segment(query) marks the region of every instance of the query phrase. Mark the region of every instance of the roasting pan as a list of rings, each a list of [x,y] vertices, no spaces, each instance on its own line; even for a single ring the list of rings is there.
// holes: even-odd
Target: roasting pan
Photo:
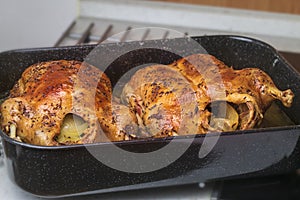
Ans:
[[[223,133],[219,134],[188,136],[163,139],[155,139],[81,145],[49,147],[32,145],[18,142],[12,139],[2,132],[1,134],[5,157],[5,163],[11,180],[22,189],[34,195],[46,197],[59,197],[146,188],[186,184],[218,180],[288,173],[297,169],[300,165],[299,135],[300,113],[300,77],[297,71],[287,63],[285,59],[280,56],[276,50],[266,43],[254,39],[238,36],[221,35],[217,36],[202,36],[192,38],[208,52],[229,65],[239,69],[247,67],[258,67],[268,73],[279,89],[292,89],[295,94],[294,102],[291,108],[284,108],[278,103],[279,108],[293,121],[293,125],[289,125]],[[180,49],[184,38],[177,39],[122,43],[104,44],[97,47],[98,54],[100,60],[98,64],[91,59],[92,64],[99,67],[105,63],[109,66],[105,71],[113,82],[117,82],[121,75],[135,66],[147,63],[158,63],[167,64],[177,59],[176,54],[168,54],[165,50],[153,48],[139,48],[134,51],[123,52],[127,47],[134,46],[147,47],[147,45],[158,46],[170,45]],[[0,90],[1,98],[5,97],[12,86],[20,77],[25,68],[37,62],[62,59],[73,60],[84,60],[96,46],[92,45],[66,47],[26,49],[9,51],[0,54]],[[153,171],[137,173],[120,171],[100,162],[90,152],[88,148],[106,155],[109,159],[115,156],[108,151],[116,145],[120,148],[137,153],[149,152],[167,145],[171,140],[178,146],[190,142],[188,149],[175,161],[166,167]],[[200,149],[208,138],[212,139],[217,138],[215,145],[205,156],[199,156]],[[125,54],[111,63],[110,58],[120,53]],[[119,162],[126,163],[126,157]]]

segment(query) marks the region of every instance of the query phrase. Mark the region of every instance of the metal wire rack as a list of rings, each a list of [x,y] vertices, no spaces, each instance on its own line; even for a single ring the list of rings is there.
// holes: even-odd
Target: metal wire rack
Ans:
[[[73,21],[57,41],[54,46],[55,47],[69,45],[95,44],[101,43],[107,39],[114,34],[120,32],[124,34],[115,41],[107,41],[110,42],[125,42],[130,40],[129,36],[134,26],[128,25],[124,27],[126,28],[120,30],[120,26],[113,24],[109,24],[99,27],[99,24],[90,21],[85,24],[84,29],[82,23],[78,23],[77,21]],[[153,39],[153,36],[150,28],[146,28],[140,39],[136,39],[134,40],[142,41],[150,39]],[[170,36],[170,32],[166,29],[162,34],[155,39],[165,39]],[[182,35],[185,37],[190,34],[186,32]]]

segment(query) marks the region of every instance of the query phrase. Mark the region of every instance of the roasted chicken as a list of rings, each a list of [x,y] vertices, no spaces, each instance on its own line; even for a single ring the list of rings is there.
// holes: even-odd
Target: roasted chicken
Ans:
[[[23,141],[28,143],[40,145],[52,145],[82,143],[89,143],[103,140],[103,132],[108,133],[110,129],[115,130],[112,126],[111,105],[111,86],[110,81],[105,74],[95,67],[76,61],[59,60],[57,61],[44,62],[32,65],[23,72],[22,76],[12,89],[9,97],[1,106],[1,125],[3,130],[10,134],[16,136]],[[78,126],[73,126],[75,121]]]
[[[178,60],[168,65],[156,65],[148,66],[137,71],[126,84],[122,90],[120,97],[112,97],[112,90],[110,81],[106,75],[96,67],[77,61],[68,61],[64,60],[44,62],[32,65],[24,71],[21,78],[12,89],[9,96],[1,105],[1,125],[3,130],[12,137],[28,143],[39,145],[56,145],[90,143],[101,141],[119,141],[150,137],[161,137],[192,134],[204,134],[213,131],[226,131],[243,130],[253,128],[261,122],[265,112],[274,100],[278,99],[287,107],[291,106],[294,95],[290,89],[283,91],[277,89],[270,77],[264,72],[257,68],[248,68],[240,70],[235,70],[212,56],[204,54],[196,54]]]
[[[261,122],[264,113],[274,99],[278,99],[287,107],[291,106],[294,95],[290,89],[283,91],[277,89],[270,77],[264,72],[257,68],[248,68],[240,70],[235,70],[212,56],[204,54],[198,54],[183,58],[169,65],[159,65],[149,66],[136,72],[131,79],[125,86],[122,95],[122,99],[123,103],[129,105],[131,111],[141,131],[148,133],[145,135],[157,137],[169,135],[182,135],[196,133],[207,133],[210,131],[224,131],[243,130],[252,128]]]

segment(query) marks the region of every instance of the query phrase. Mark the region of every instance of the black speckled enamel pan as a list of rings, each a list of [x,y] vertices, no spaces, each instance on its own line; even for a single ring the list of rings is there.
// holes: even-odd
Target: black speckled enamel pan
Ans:
[[[134,189],[175,185],[217,180],[258,176],[287,173],[300,167],[300,146],[299,142],[300,128],[300,75],[270,46],[262,42],[248,38],[236,36],[205,36],[193,38],[206,49],[208,53],[213,55],[227,64],[236,68],[259,67],[270,75],[279,89],[292,89],[295,94],[294,102],[292,108],[284,108],[277,102],[282,111],[293,121],[295,125],[222,133],[212,150],[205,157],[199,156],[199,151],[205,138],[204,134],[193,137],[178,137],[173,141],[179,146],[191,140],[191,145],[180,158],[166,167],[152,172],[138,173],[123,172],[109,167],[97,160],[84,145],[49,147],[31,145],[14,141],[2,132],[3,146],[5,154],[5,163],[9,171],[8,174],[13,181],[24,190],[38,196],[56,197],[89,194]],[[24,69],[37,62],[61,59],[74,60],[83,60],[96,46],[75,46],[70,47],[27,49],[4,52],[0,54],[0,94],[4,97],[20,77]],[[129,52],[125,55],[120,57],[107,68],[106,72],[114,84],[121,75],[133,67],[146,63],[157,63],[168,64],[179,57],[154,48],[145,48]],[[115,143],[120,147],[137,153],[151,151],[167,144],[173,138],[165,139],[143,140],[121,142]],[[135,45],[146,45],[136,42],[121,44],[105,44],[97,48],[101,59],[100,65],[108,61],[110,56],[121,52],[126,46]],[[87,145],[91,149],[104,154],[109,154],[109,149],[115,144],[109,143],[100,143]],[[168,41],[146,41],[153,45],[167,43]],[[183,39],[175,39],[171,41],[176,46],[176,42]],[[181,41],[176,48],[180,49]],[[107,155],[108,158],[115,155]],[[210,137],[215,137],[214,133]]]

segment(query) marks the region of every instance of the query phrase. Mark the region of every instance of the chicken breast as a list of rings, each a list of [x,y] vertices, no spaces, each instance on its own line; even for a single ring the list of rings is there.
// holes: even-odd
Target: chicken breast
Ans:
[[[126,84],[121,97],[123,102],[127,102],[130,108],[135,114],[136,120],[140,129],[140,135],[144,137],[163,137],[171,135],[194,133],[197,133],[198,122],[197,121],[200,115],[198,111],[196,100],[196,96],[193,89],[188,81],[177,71],[165,65],[153,65],[155,66],[150,66],[136,72],[129,82]]]

